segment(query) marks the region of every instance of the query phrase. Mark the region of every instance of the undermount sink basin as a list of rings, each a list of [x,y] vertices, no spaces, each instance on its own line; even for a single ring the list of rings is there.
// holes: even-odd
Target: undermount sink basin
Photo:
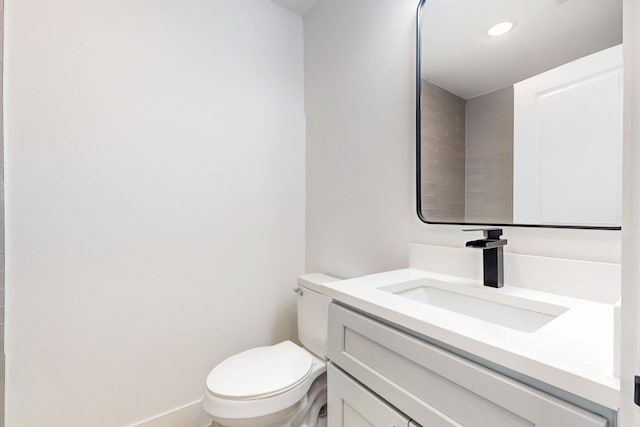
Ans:
[[[475,288],[463,286],[431,279],[419,279],[413,281],[400,283],[380,288],[380,290],[454,312],[524,332],[533,332],[548,323],[569,309],[561,306],[509,295],[499,294],[493,289]]]

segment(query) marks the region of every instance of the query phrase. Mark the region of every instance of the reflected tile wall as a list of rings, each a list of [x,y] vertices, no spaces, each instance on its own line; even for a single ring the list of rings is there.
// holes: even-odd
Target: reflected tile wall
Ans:
[[[467,100],[423,79],[422,86],[421,183],[422,213],[427,220],[438,222],[497,223],[511,223],[513,216],[513,88],[510,87]]]
[[[465,100],[428,81],[422,80],[422,95],[421,118],[423,131],[421,137],[421,185],[422,213],[426,219],[438,222],[460,222],[464,220],[465,214]]]
[[[466,103],[466,123],[465,186],[466,190],[465,211],[466,222],[493,223],[511,223],[513,219],[513,144],[514,92],[512,86],[465,101]]]

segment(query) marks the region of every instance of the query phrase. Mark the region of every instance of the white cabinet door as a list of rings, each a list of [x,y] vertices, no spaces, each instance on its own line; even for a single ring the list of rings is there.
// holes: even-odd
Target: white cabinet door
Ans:
[[[400,413],[387,403],[352,379],[330,363],[328,369],[328,427],[409,427],[409,419]]]

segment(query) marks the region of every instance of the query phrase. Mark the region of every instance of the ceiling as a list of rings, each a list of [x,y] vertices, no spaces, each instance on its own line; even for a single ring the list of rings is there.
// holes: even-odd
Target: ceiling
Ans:
[[[594,52],[622,43],[622,0],[427,0],[422,13],[422,77],[466,99],[489,93]],[[488,29],[495,24],[504,21],[514,22],[513,30],[503,36],[492,37],[487,34]]]
[[[318,0],[270,0],[273,2],[301,16],[305,15],[307,11],[309,11]]]

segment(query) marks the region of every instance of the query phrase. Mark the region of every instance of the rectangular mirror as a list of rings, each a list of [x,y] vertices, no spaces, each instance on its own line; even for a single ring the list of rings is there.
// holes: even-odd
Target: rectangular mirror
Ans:
[[[525,1],[501,0],[422,0],[418,6],[417,73],[417,202],[419,218],[428,223],[531,226],[606,229],[620,229],[622,208],[623,72],[622,45],[622,0],[547,0]]]

